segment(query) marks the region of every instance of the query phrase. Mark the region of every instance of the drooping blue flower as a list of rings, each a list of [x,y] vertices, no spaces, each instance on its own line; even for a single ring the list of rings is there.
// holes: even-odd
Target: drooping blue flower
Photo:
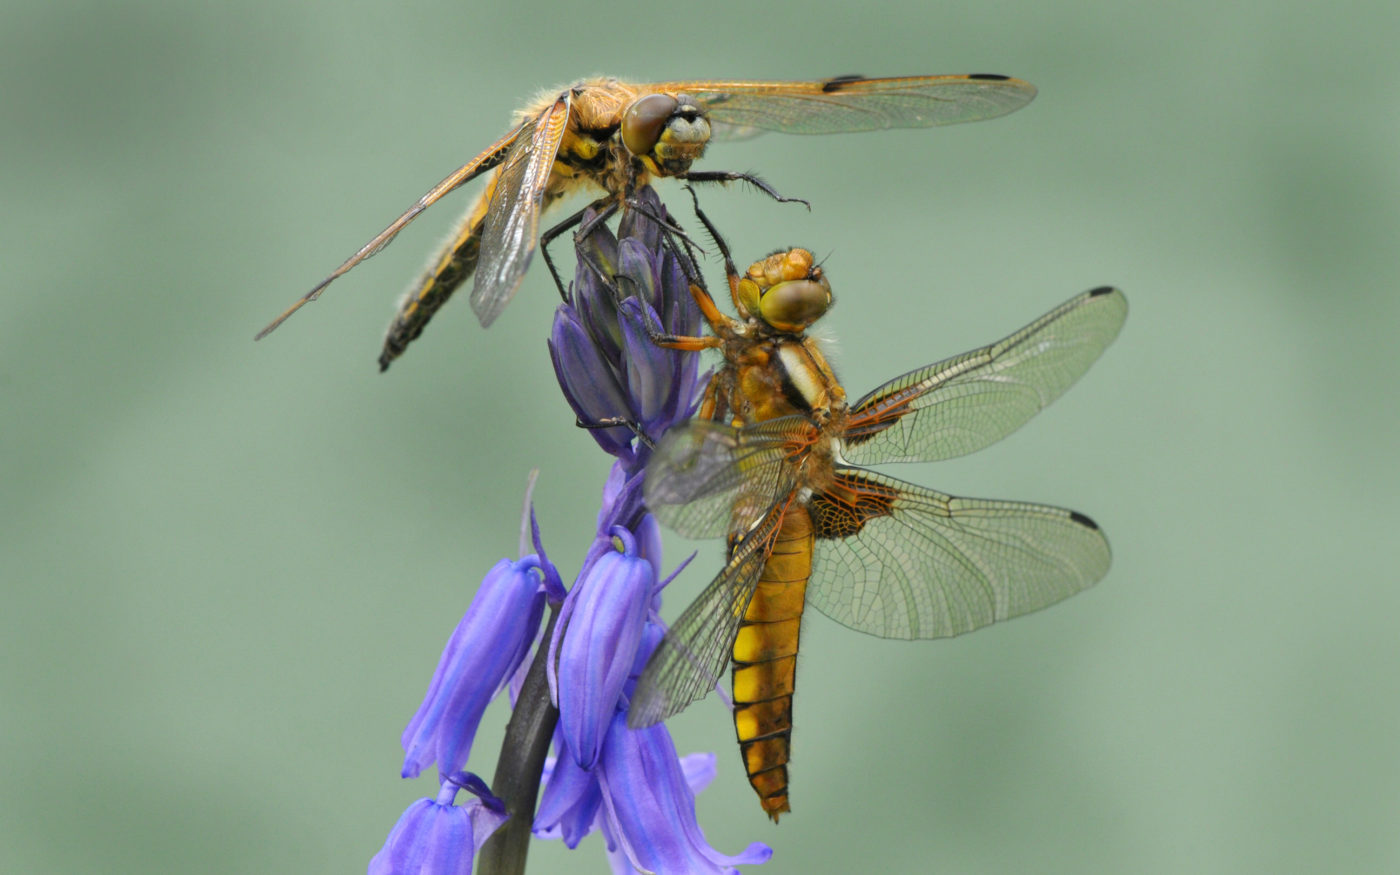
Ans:
[[[630,673],[657,580],[652,564],[638,554],[637,539],[625,527],[615,525],[610,533],[622,549],[608,549],[586,566],[565,601],[556,627],[557,666],[554,670],[560,732],[580,767],[591,768],[596,759]]]
[[[544,606],[545,568],[537,554],[515,561],[502,559],[485,577],[472,602],[446,644],[423,701],[403,732],[401,741],[405,754],[401,775],[410,779],[436,761],[440,774],[450,774],[465,767],[478,725],[486,707],[526,656],[538,630]]]
[[[540,838],[562,839],[569,848],[575,848],[583,838],[599,827],[598,815],[602,802],[601,788],[595,773],[579,766],[573,756],[567,753],[567,745],[556,732],[555,748],[559,756],[548,759],[542,778],[545,785],[536,813],[533,831]]]
[[[616,872],[639,871],[732,874],[736,865],[766,863],[773,851],[757,841],[735,856],[723,854],[708,844],[696,819],[694,798],[714,777],[714,755],[706,754],[679,759],[664,724],[637,730],[627,728],[625,711],[617,711],[596,767],[589,771],[581,770],[563,750],[553,765],[535,821],[535,835],[546,838],[562,838],[574,848],[586,833],[596,828],[602,832]]]
[[[436,799],[421,798],[408,807],[390,832],[385,843],[368,865],[368,875],[470,875],[475,851],[507,818],[504,803],[492,794],[481,779],[470,773],[462,772],[443,781]],[[454,803],[460,789],[465,790],[477,797],[460,806]]]

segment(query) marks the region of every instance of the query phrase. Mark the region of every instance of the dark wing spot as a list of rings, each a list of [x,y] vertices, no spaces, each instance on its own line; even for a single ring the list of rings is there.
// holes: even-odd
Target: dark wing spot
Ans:
[[[1102,286],[1094,289],[1089,292],[1090,297],[1096,297],[1106,295],[1113,292],[1114,288],[1110,286]]]
[[[812,496],[808,508],[813,520],[816,537],[823,539],[835,539],[857,535],[871,519],[893,515],[897,493],[888,486],[875,483],[853,472],[839,474],[832,493],[817,493]]]
[[[1071,520],[1095,531],[1099,530],[1099,526],[1089,517],[1076,511],[1070,511],[1070,516]]]
[[[840,91],[846,84],[863,80],[867,78],[860,74],[845,74],[839,76],[833,77],[825,81],[822,86],[823,92],[828,93]]]
[[[993,81],[1007,81],[1010,77],[998,74],[970,74],[967,78],[976,80]]]

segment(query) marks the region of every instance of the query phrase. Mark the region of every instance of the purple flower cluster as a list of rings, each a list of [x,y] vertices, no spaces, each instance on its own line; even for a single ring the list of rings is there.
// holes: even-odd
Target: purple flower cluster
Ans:
[[[692,415],[700,384],[697,356],[661,348],[652,342],[648,325],[679,335],[695,335],[702,328],[699,311],[689,294],[686,266],[654,218],[666,212],[650,188],[638,195],[641,207],[625,210],[616,237],[602,224],[577,245],[578,267],[569,302],[557,309],[549,347],[561,388],[579,420],[616,460],[604,490],[594,541],[568,594],[535,533],[533,554],[493,567],[445,648],[422,704],[403,733],[404,777],[413,777],[434,762],[444,779],[437,799],[421,799],[407,810],[370,866],[371,873],[469,873],[474,852],[505,817],[506,805],[464,768],[485,706],[507,685],[516,694],[547,603],[558,608],[552,634],[541,640],[550,697],[559,713],[552,737],[556,755],[544,770],[545,787],[532,827],[536,837],[562,839],[571,849],[593,830],[602,832],[615,871],[729,873],[735,865],[763,863],[772,853],[758,842],[736,855],[724,855],[707,844],[696,820],[694,797],[714,775],[713,754],[679,758],[664,724],[633,731],[626,726],[627,702],[647,659],[665,633],[659,619],[661,548],[659,529],[642,502],[642,484],[650,440]],[[453,804],[460,788],[475,795],[465,806]]]

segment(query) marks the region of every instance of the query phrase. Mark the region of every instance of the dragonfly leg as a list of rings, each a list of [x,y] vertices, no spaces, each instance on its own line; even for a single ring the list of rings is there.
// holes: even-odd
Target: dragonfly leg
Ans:
[[[733,261],[731,252],[725,239],[699,205],[697,195],[693,188],[686,186],[692,198],[694,212],[723,257],[728,284],[735,309],[746,316],[746,309],[741,303],[738,296],[738,286],[740,275]],[[708,315],[705,303],[696,298],[703,311]],[[709,303],[710,309],[718,312],[711,297]],[[710,320],[713,327],[715,320]],[[707,290],[705,295],[709,297]]]
[[[655,448],[655,441],[647,435],[638,422],[626,417],[606,417],[592,423],[586,422],[580,418],[576,417],[576,426],[588,430],[613,428],[619,426],[629,428],[642,443],[649,448]]]
[[[539,249],[550,272],[562,301],[568,302],[567,289],[549,253],[549,245],[559,236],[569,229],[582,224],[585,216],[589,210],[597,210],[604,222],[616,209],[616,201],[609,195],[595,201],[552,227],[541,233],[539,240]],[[590,225],[589,232],[597,225]]]
[[[664,327],[653,321],[650,308],[643,308],[643,321],[647,330],[647,336],[652,342],[669,350],[684,350],[688,353],[697,353],[701,350],[715,350],[725,345],[721,331],[729,327],[729,318],[720,312],[720,308],[716,307],[706,288],[690,282],[690,295],[700,306],[700,311],[715,333],[714,337],[692,337],[685,335],[671,335]],[[599,276],[613,291],[621,303],[624,296],[618,280],[634,281],[630,276],[616,275],[609,284],[608,277]]]
[[[736,181],[746,182],[778,202],[783,203],[800,203],[810,208],[810,203],[804,199],[787,197],[782,195],[772,186],[761,178],[754,174],[729,171],[690,171],[676,177],[690,182],[711,183],[724,183]]]

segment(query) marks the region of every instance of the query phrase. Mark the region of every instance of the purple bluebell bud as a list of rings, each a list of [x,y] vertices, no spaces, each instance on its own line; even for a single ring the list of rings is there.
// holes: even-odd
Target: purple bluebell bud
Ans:
[[[455,773],[466,764],[476,730],[485,708],[523,660],[538,631],[544,605],[543,574],[539,558],[533,554],[517,561],[501,560],[485,577],[474,599],[447,642],[424,699],[400,739],[405,752],[401,775],[414,778],[435,761],[441,774]]]
[[[566,399],[581,423],[591,425],[614,419],[628,420],[632,418],[628,396],[620,381],[620,375],[609,358],[605,357],[576,310],[565,304],[557,309],[548,346],[556,375]],[[630,445],[635,433],[628,427],[622,426],[592,429],[590,433],[604,450],[614,456],[630,456]]]
[[[620,224],[619,238],[602,225],[577,244],[579,266],[570,301],[557,310],[549,345],[556,373],[567,400],[583,423],[594,424],[616,420],[636,425],[652,439],[690,414],[699,387],[697,355],[659,347],[652,339],[652,332],[694,335],[700,328],[700,311],[691,296],[680,256],[665,244],[661,227],[638,210],[628,210]],[[606,451],[632,465],[632,430],[624,427],[594,429],[594,437]],[[654,192],[645,188],[638,197],[654,215],[666,214]]]
[[[442,782],[437,799],[420,799],[408,807],[390,832],[385,843],[368,865],[368,875],[471,875],[474,852],[507,818],[504,804],[494,796],[479,778],[469,773],[461,773]],[[465,790],[477,796],[463,805],[454,804],[459,790]]]

